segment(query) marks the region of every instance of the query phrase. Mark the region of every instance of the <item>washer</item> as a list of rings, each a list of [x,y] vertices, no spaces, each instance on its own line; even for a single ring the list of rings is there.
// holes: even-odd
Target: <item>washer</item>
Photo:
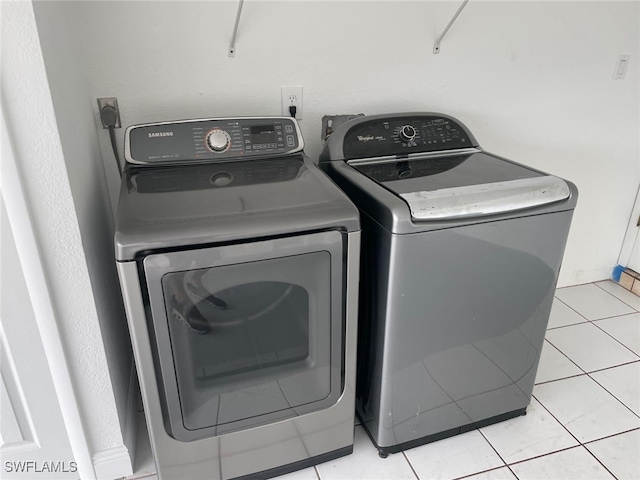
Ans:
[[[362,221],[361,296],[359,327],[357,409],[363,425],[382,456],[527,413],[572,215],[577,199],[577,188],[571,183],[483,151],[467,128],[451,116],[433,113],[410,113],[359,117],[335,126],[321,157],[321,165],[359,207]]]
[[[353,449],[357,296],[360,227],[357,209],[320,169],[303,154],[303,140],[296,120],[287,117],[204,119],[130,126],[125,134],[126,167],[120,193],[115,236],[116,257],[152,449],[160,479],[202,479],[267,478],[351,453]]]

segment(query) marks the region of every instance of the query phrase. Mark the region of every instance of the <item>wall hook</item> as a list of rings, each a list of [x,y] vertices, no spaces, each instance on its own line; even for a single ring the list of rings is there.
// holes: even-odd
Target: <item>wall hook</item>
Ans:
[[[462,11],[468,2],[470,0],[464,0],[442,33],[435,42],[433,50],[433,54],[438,54],[440,50],[440,46],[441,42],[447,33]]]
[[[228,53],[229,57],[235,57],[235,43],[238,29],[243,6],[244,0],[240,0],[238,6],[235,24],[232,36],[229,47]]]

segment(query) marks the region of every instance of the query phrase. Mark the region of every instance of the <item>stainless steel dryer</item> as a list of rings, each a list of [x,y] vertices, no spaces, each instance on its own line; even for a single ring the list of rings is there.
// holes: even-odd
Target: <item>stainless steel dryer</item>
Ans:
[[[364,426],[382,456],[526,413],[530,399],[571,219],[578,192],[572,183],[482,151],[466,127],[450,116],[429,113],[362,116],[335,127],[321,157],[321,166],[361,209],[362,240],[357,409]]]
[[[279,117],[210,119],[131,126],[126,132],[126,168],[120,192],[115,239],[117,265],[126,309],[152,449],[160,479],[267,478],[351,453],[353,447],[359,222],[357,209],[320,169],[303,154],[303,141],[295,119]]]

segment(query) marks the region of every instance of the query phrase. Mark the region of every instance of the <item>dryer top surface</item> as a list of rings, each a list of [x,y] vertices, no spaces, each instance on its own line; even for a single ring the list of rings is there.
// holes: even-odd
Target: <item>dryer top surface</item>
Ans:
[[[116,259],[120,261],[132,260],[139,252],[296,233],[331,228],[340,228],[346,231],[359,230],[358,212],[345,195],[309,160],[302,156],[267,159],[167,167],[129,169],[123,177],[116,220]]]

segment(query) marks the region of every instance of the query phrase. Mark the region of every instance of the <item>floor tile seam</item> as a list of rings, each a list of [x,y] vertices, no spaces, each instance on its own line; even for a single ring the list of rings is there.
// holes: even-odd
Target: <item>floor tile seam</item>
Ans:
[[[451,480],[463,480],[480,474],[484,474],[490,472],[503,468],[508,468],[516,478],[518,478],[515,474],[509,467],[509,465],[503,465],[501,466],[495,467],[490,469],[484,470],[466,475],[461,477],[455,477]]]
[[[541,399],[537,398],[536,394],[532,394],[532,398],[535,398],[538,403],[543,407],[543,409],[547,411],[551,417],[559,423],[576,442],[580,445],[582,445],[582,443],[564,424],[564,423],[559,420],[547,406],[545,406]],[[567,448],[571,448],[573,447],[569,447]],[[563,450],[558,450],[561,451]]]
[[[583,446],[587,443],[599,440],[631,431],[638,429],[640,429],[640,427],[633,428],[622,432],[618,432],[614,434],[608,435],[604,437],[590,440],[583,442],[574,435],[544,404],[541,399],[537,398],[533,393],[532,397],[536,399],[542,406],[555,420],[559,422],[562,426],[579,444]],[[631,410],[622,402],[601,385],[594,379],[587,374],[586,376],[596,383],[600,387],[612,396],[633,414],[637,417],[637,415]]]
[[[573,364],[582,372],[585,374],[589,373],[581,367],[575,362],[557,346],[550,340],[545,337],[545,341],[546,340],[557,350],[566,358]]]
[[[313,466],[317,479],[318,480],[322,480],[320,476],[319,469],[318,471],[317,465],[315,465]]]
[[[564,286],[564,287],[557,288],[556,290],[568,289],[574,287],[582,286],[591,284],[595,284],[596,282],[600,282],[605,281],[610,279],[608,278],[606,279],[604,279],[593,281]]]
[[[412,464],[409,459],[404,450],[400,453],[402,453],[402,455],[408,464],[411,470],[415,476],[417,480],[421,480],[420,477]]]
[[[592,321],[594,322],[591,322],[595,327],[599,329],[611,338],[621,345],[639,359],[640,359],[640,356],[634,351],[625,345],[619,340],[605,330],[596,323],[596,321]],[[617,317],[610,317],[613,318],[619,318]]]
[[[602,320],[607,320],[619,317],[640,313],[634,309],[634,311],[632,312],[618,314],[604,317],[591,319],[586,319],[591,323],[593,323]]]
[[[485,441],[486,441],[496,454],[501,461],[503,462],[503,466],[508,465],[508,464],[502,456],[493,445],[490,441],[485,435],[482,431],[481,428],[477,429],[477,430]]]
[[[594,443],[604,440],[605,440],[632,432],[640,430],[640,427],[637,427],[617,433],[612,434],[604,437],[587,441],[582,444],[586,447],[591,444]]]
[[[608,317],[599,319],[590,320],[588,321],[594,323],[606,320],[611,320],[617,318],[621,318],[628,317],[640,314],[640,312],[638,311],[634,311],[634,312],[618,315],[612,317]]]
[[[640,357],[638,357],[638,359],[627,362],[617,365],[607,367],[587,372],[586,371],[587,375],[617,368],[624,366],[631,365],[640,362]]]
[[[589,375],[586,373],[580,373],[578,374],[572,375],[551,380],[547,380],[542,382],[536,383],[535,382],[534,386],[540,385],[543,385],[561,380],[565,380],[570,378],[574,378],[585,375]]]
[[[563,304],[575,313],[580,316],[580,317],[585,319],[585,321],[589,321],[589,319],[587,318],[579,312],[566,302],[556,296],[553,297]],[[584,322],[579,322],[582,323]]]
[[[615,298],[626,304],[628,306],[633,309],[637,312],[640,312],[640,310],[637,310],[634,306],[629,304],[623,299],[603,288],[601,286],[594,282],[594,286],[595,285],[602,290],[606,292]],[[635,295],[632,291],[628,290],[625,287],[625,292],[626,291],[633,295]],[[619,288],[624,288],[617,283],[618,282],[612,282],[616,285],[620,286],[621,287]],[[612,279],[607,279],[610,280]]]
[[[594,382],[602,388],[614,398],[628,410],[636,417],[640,418],[639,414],[635,412],[621,400],[614,394],[610,391],[603,385],[594,378],[589,375],[588,375]]]
[[[593,452],[586,447],[586,445],[583,445],[584,448],[588,453],[590,455],[611,475],[613,479],[617,479],[618,478]]]
[[[561,329],[578,325],[582,325],[583,324],[591,322],[585,318],[584,321],[574,323],[565,325],[561,325],[547,328],[547,332],[549,331]]]
[[[538,455],[526,459],[515,461],[507,465],[510,467],[549,456],[552,455],[581,447],[587,449],[582,443],[578,443],[578,444],[556,450],[546,453]]]

